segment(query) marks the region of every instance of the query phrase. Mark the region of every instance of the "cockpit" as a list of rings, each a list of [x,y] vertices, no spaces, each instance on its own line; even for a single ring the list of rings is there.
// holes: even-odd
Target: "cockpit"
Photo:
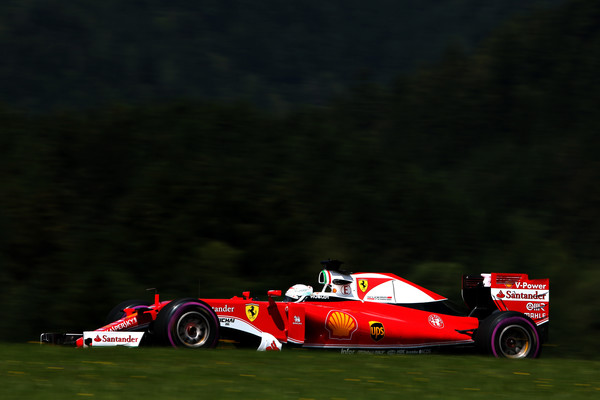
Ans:
[[[310,301],[327,301],[354,300],[398,304],[409,304],[437,302],[446,298],[395,275],[387,273],[349,273],[340,269],[342,262],[334,260],[320,262],[325,268],[319,272],[318,283],[323,285],[320,292],[315,292],[311,286],[299,284],[291,287],[286,294],[286,300],[295,302]]]

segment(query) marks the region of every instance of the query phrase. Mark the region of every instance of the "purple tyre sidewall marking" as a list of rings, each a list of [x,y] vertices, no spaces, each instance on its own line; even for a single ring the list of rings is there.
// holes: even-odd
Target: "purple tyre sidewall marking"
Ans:
[[[218,319],[214,315],[211,308],[201,303],[197,302],[186,302],[178,305],[176,310],[169,320],[167,332],[168,332],[168,338],[169,342],[173,347],[177,347],[177,345],[173,339],[172,334],[172,329],[174,325],[180,316],[186,311],[185,308],[190,305],[196,306],[206,310],[208,314],[212,317],[215,323],[215,327],[218,331],[219,324]],[[218,339],[218,333],[212,342],[208,347],[213,347]]]
[[[491,336],[491,344],[492,352],[495,357],[501,357],[496,350],[496,335],[499,329],[515,323],[520,323],[524,322],[530,327],[533,334],[532,338],[535,343],[535,350],[532,355],[533,359],[538,355],[540,347],[540,342],[538,333],[536,328],[530,321],[522,317],[516,316],[514,317],[507,318],[499,322],[494,329]]]

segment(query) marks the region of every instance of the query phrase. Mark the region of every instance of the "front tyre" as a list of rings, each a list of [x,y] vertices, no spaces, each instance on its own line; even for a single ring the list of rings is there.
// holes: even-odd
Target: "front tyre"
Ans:
[[[157,342],[168,346],[190,348],[212,348],[216,346],[219,336],[219,324],[217,316],[210,306],[200,300],[192,298],[173,300],[168,304],[159,312],[154,325],[154,331]]]
[[[540,356],[541,352],[541,344],[539,335],[534,322],[528,317],[521,313],[509,311],[505,312],[495,313],[482,321],[476,335],[476,342],[478,346],[484,353],[491,354],[496,357],[516,359],[525,358],[536,358]]]

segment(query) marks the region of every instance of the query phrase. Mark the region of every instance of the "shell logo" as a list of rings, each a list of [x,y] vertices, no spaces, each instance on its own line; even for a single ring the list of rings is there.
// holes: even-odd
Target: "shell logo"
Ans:
[[[330,311],[327,317],[325,326],[329,333],[330,339],[351,339],[352,335],[357,329],[358,327],[356,319],[352,315],[339,311]]]

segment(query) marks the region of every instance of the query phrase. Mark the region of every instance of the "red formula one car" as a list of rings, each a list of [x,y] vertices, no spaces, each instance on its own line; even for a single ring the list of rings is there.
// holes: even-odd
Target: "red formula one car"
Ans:
[[[446,298],[395,275],[386,273],[350,273],[342,270],[339,260],[322,261],[323,268],[319,275],[319,283],[323,285],[322,291],[316,292],[308,285],[294,285],[285,294],[284,301],[274,301],[274,297],[282,296],[280,290],[269,291],[267,301],[254,300],[248,292],[226,299],[208,299],[186,298],[162,302],[156,293],[154,304],[133,300],[118,305],[109,313],[105,326],[82,334],[43,333],[40,341],[51,343],[74,343],[80,347],[111,345],[137,346],[141,343],[193,348],[213,348],[222,339],[253,346],[261,350],[280,350],[283,345],[310,348],[336,349],[350,353],[364,351],[388,354],[427,353],[437,349],[474,349],[499,357],[515,358],[538,357],[548,334],[549,308],[549,279],[531,280],[526,274],[488,273],[462,276],[462,296],[469,310],[466,314],[455,310]]]

